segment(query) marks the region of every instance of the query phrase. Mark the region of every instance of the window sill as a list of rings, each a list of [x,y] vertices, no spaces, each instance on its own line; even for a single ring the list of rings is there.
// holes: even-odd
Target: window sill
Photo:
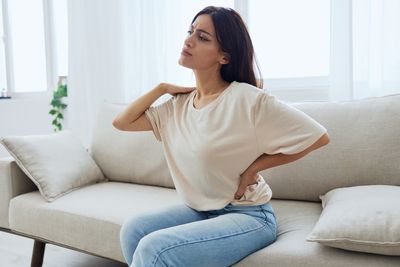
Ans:
[[[29,99],[36,98],[51,97],[52,93],[53,92],[47,91],[43,91],[39,92],[22,92],[16,93],[11,92],[8,97],[12,99]]]

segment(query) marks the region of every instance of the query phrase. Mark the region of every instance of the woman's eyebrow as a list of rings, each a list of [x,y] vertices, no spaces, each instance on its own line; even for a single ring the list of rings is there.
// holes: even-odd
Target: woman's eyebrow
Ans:
[[[212,37],[212,36],[213,35],[208,32],[202,29],[196,29],[199,31],[209,35]]]
[[[210,33],[202,29],[196,29],[197,31],[202,32],[212,37],[214,36]],[[192,29],[190,30],[193,30],[193,26],[189,27]]]

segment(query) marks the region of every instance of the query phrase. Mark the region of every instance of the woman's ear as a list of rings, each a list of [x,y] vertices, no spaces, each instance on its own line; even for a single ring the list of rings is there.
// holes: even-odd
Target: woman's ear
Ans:
[[[230,61],[230,56],[229,54],[224,52],[223,54],[222,52],[222,56],[219,62],[221,65],[226,64],[228,64]]]

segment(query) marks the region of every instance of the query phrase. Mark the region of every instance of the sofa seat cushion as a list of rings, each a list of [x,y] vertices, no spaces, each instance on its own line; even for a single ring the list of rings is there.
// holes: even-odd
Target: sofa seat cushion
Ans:
[[[24,194],[13,198],[10,203],[10,228],[15,231],[20,232],[83,250],[91,253],[120,261],[124,260],[119,243],[119,230],[125,219],[134,214],[149,210],[153,208],[161,208],[168,205],[181,203],[175,189],[115,182],[107,182],[87,186],[74,191],[51,203],[45,201],[38,191]]]
[[[174,189],[132,184],[111,182],[87,186],[75,191],[51,203],[46,202],[37,191],[18,196],[11,200],[10,209],[10,225],[13,230],[40,237],[123,262],[124,261],[119,244],[119,231],[123,221],[133,214],[171,205],[182,203]],[[304,266],[336,266],[358,266],[362,267],[377,266],[400,266],[400,257],[383,256],[349,251],[324,246],[320,244],[306,241],[306,237],[311,231],[317,221],[322,210],[321,203],[286,200],[272,200],[278,223],[278,240],[269,246],[249,256],[233,266],[277,266],[281,267]]]
[[[278,227],[278,240],[267,247],[252,254],[233,266],[237,267],[258,266],[268,266],[291,267],[295,266],[320,267],[320,266],[329,267],[350,266],[355,267],[400,266],[400,257],[386,256],[364,253],[347,251],[341,249],[328,247],[320,244],[306,241],[306,237],[310,233],[318,219],[322,211],[321,203],[315,203],[311,202],[273,199],[271,203],[275,211]]]

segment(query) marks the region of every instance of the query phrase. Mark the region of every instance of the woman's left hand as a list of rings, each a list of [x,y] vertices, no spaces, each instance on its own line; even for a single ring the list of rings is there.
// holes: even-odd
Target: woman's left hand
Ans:
[[[244,194],[246,190],[246,188],[250,185],[257,184],[259,178],[258,173],[254,173],[246,172],[246,171],[240,175],[241,179],[238,189],[235,194],[235,196],[234,196],[236,200],[240,199]]]

